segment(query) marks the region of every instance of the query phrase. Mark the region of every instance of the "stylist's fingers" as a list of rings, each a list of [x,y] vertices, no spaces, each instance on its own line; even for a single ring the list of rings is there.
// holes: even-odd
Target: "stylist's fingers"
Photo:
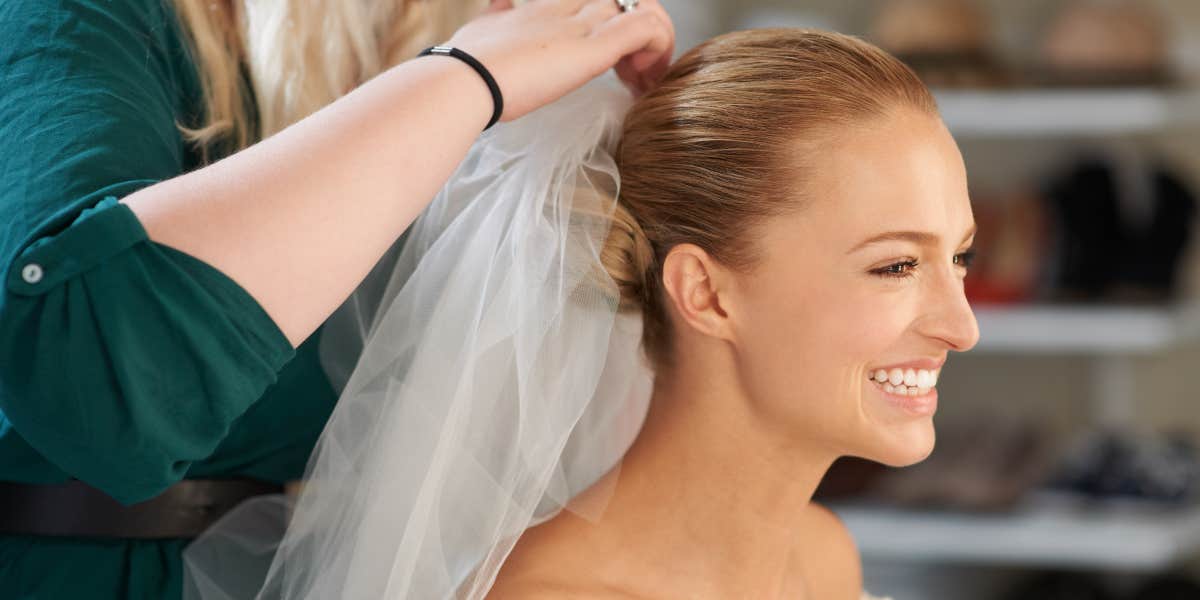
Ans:
[[[673,20],[671,19],[666,10],[661,4],[659,0],[644,0],[650,8],[658,17],[661,24],[666,27],[669,37],[668,50],[664,53],[658,56],[656,60],[649,60],[644,64],[645,69],[654,69],[660,67],[664,73],[666,69],[671,63],[676,47],[676,33]]]
[[[674,30],[670,20],[660,5],[652,0],[644,0],[637,9],[618,15],[598,27],[596,35],[619,50],[622,59],[617,63],[617,72],[623,81],[639,93],[645,92],[657,82],[665,72],[674,49]]]
[[[549,10],[561,15],[573,15],[577,13],[587,4],[593,0],[526,0],[527,2],[538,3],[542,4]]]
[[[656,46],[660,48],[673,38],[673,33],[669,25],[669,18],[664,18],[665,14],[646,3],[633,10],[617,14],[596,28],[595,34],[620,47],[626,54]]]
[[[607,21],[620,15],[621,11],[615,0],[590,0],[575,14],[574,20],[586,26],[590,31]]]
[[[535,5],[535,9],[549,12],[555,14],[573,14],[580,9],[578,8],[590,0],[490,0],[490,5],[502,5],[503,8],[511,8],[520,7],[527,4],[531,4]]]
[[[617,75],[636,95],[640,96],[654,89],[662,80],[670,65],[671,54],[664,54],[658,62],[639,70],[633,66],[633,55],[622,59],[614,68]]]
[[[491,0],[482,14],[486,14],[511,9],[514,7],[514,0]]]
[[[618,72],[630,87],[640,91],[649,87],[660,73],[654,66],[670,58],[674,37],[669,18],[656,0],[642,0],[641,7],[622,14],[615,0],[530,0],[514,3],[516,8],[491,10],[458,30],[447,43],[472,55],[492,73],[504,96],[504,120],[515,119],[560,97],[607,70],[625,62]]]
[[[660,0],[641,0],[638,10],[649,10],[655,12],[669,29],[672,40],[673,42],[675,38],[675,30],[673,22],[666,10],[662,5]]]

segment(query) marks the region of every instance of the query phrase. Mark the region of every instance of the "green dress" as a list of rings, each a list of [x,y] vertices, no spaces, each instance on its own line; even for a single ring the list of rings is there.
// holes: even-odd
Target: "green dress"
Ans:
[[[198,167],[198,156],[182,139],[176,122],[194,123],[201,110],[197,68],[188,53],[169,0],[2,0],[0,8],[0,240],[0,480],[44,484],[77,478],[128,504],[150,498],[182,478],[245,476],[279,482],[298,478],[337,398],[318,362],[315,335],[295,350],[256,301],[235,282],[202,261],[150,240],[132,212],[116,200],[143,187]],[[0,599],[73,599],[179,598],[184,540],[140,541],[0,536]]]

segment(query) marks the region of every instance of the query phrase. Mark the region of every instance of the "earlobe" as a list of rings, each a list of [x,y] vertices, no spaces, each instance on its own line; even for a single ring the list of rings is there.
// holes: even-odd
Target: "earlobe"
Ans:
[[[687,326],[705,335],[721,339],[730,339],[727,309],[723,306],[720,282],[723,278],[723,269],[703,249],[691,244],[681,244],[671,249],[663,263],[663,281],[668,303]]]

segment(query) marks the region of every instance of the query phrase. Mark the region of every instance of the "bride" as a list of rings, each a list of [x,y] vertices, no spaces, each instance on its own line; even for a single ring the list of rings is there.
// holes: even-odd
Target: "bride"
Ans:
[[[974,230],[963,163],[927,89],[909,69],[882,51],[853,37],[814,31],[775,29],[736,32],[710,40],[680,58],[657,89],[634,102],[620,86],[601,79],[539,112],[487,132],[411,232],[397,258],[381,265],[342,310],[324,342],[329,372],[350,372],[341,400],[309,465],[306,487],[293,510],[284,504],[243,506],[188,549],[188,595],[203,598],[716,598],[857,599],[863,594],[860,562],[853,541],[837,518],[810,498],[832,461],[849,454],[900,467],[920,461],[933,449],[937,377],[950,351],[968,351],[979,335],[962,287]]]

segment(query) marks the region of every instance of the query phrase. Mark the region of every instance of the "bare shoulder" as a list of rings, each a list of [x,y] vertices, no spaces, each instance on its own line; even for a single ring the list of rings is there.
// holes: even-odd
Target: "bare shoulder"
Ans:
[[[582,598],[577,591],[560,584],[546,581],[526,580],[517,580],[511,578],[498,581],[489,591],[486,600],[549,600],[555,598],[568,598],[575,599]]]
[[[523,581],[508,580],[493,587],[488,593],[487,600],[645,600],[637,596],[631,595],[620,589],[587,587],[560,582],[527,580]]]
[[[809,540],[804,551],[809,586],[821,598],[842,598],[858,600],[862,591],[862,572],[861,559],[857,546],[850,533],[840,518],[830,510],[814,502],[807,507],[805,537]]]
[[[487,596],[488,600],[631,600],[637,598],[619,586],[620,580],[608,576],[611,553],[599,551],[584,532],[586,524],[571,513],[565,511],[548,522],[529,529],[521,537],[501,568],[494,583]],[[615,581],[618,585],[608,585],[605,581]]]

